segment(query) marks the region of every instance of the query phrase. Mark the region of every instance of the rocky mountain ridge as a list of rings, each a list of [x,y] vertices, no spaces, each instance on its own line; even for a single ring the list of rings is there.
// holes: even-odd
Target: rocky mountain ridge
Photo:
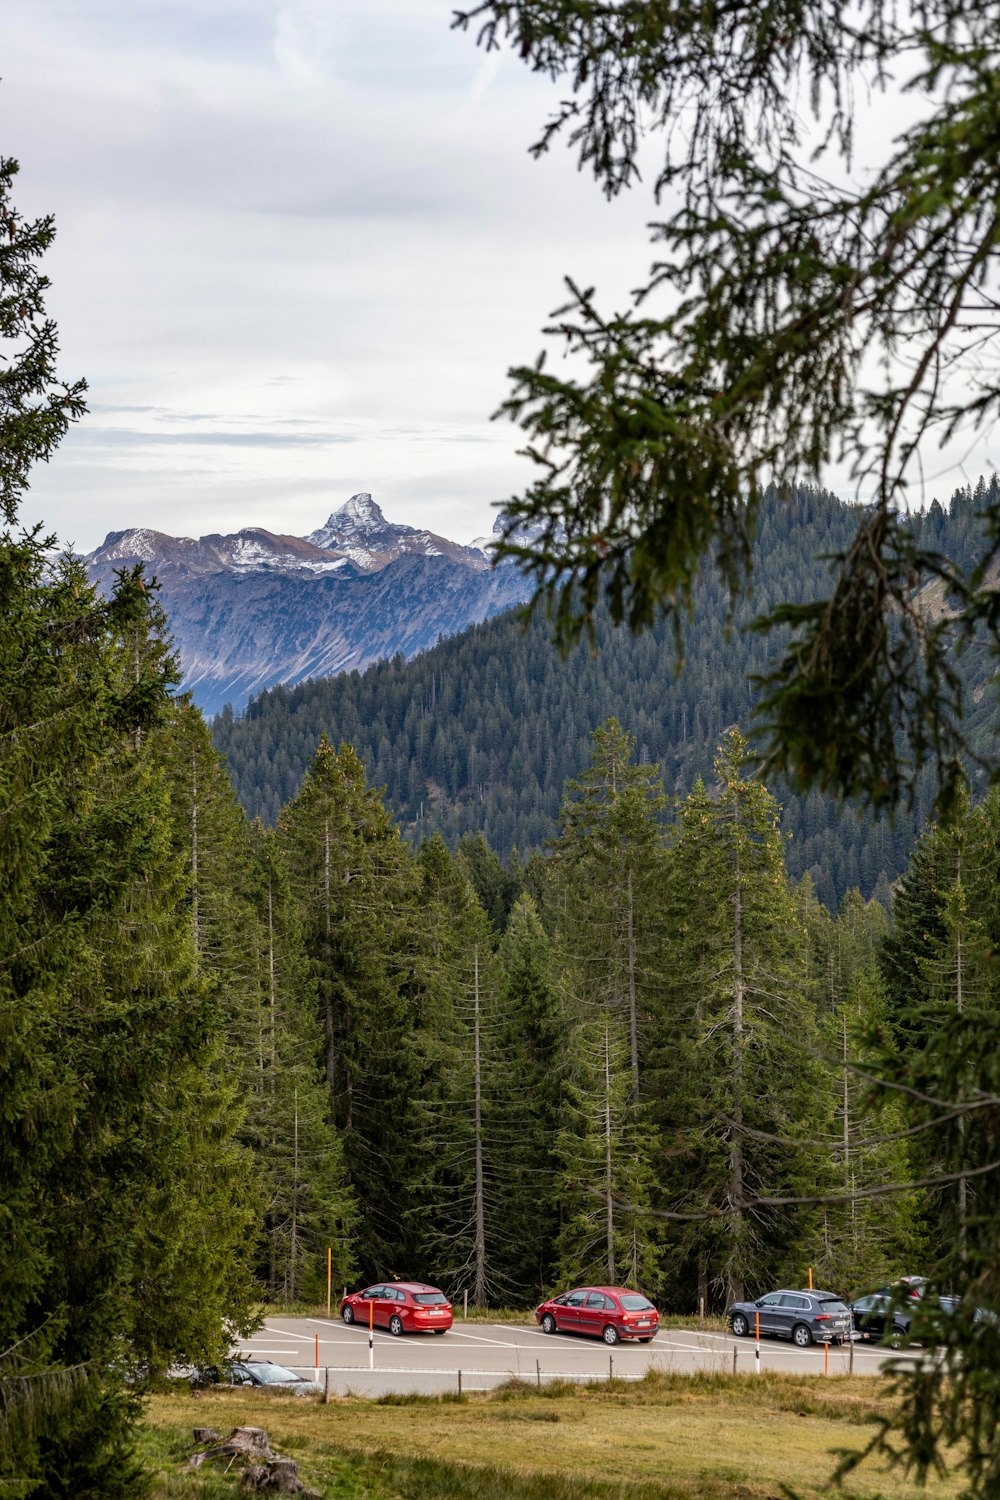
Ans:
[[[491,569],[487,545],[462,546],[427,530],[388,522],[369,492],[354,495],[308,537],[283,536],[255,526],[229,535],[178,538],[146,527],[113,532],[85,560],[92,577],[106,587],[118,569],[141,561],[157,583],[182,665],[182,685],[207,715],[229,704],[238,711],[263,688],[365,667],[377,660],[401,654],[408,657],[527,598],[527,583],[510,564]]]

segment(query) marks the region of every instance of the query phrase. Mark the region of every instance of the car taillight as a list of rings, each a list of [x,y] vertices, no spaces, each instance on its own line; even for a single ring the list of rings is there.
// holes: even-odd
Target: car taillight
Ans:
[[[832,1315],[822,1314],[816,1314],[814,1320],[815,1321],[832,1321]]]

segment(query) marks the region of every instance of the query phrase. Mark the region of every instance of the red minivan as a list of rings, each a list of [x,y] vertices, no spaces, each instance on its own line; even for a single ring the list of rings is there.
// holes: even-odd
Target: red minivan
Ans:
[[[571,1332],[602,1338],[607,1345],[614,1345],[624,1338],[646,1343],[656,1335],[659,1325],[657,1308],[645,1296],[629,1288],[600,1286],[578,1288],[543,1302],[536,1311],[536,1320],[546,1333]]]
[[[374,1285],[345,1298],[341,1305],[341,1315],[346,1325],[358,1324],[367,1328],[370,1322],[377,1327],[385,1327],[395,1337],[407,1332],[428,1331],[441,1334],[451,1328],[453,1320],[452,1306],[443,1292],[432,1286],[421,1283],[396,1282]]]

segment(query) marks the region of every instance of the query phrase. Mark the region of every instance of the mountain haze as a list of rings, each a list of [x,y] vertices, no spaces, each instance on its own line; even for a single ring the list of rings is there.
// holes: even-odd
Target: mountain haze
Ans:
[[[511,565],[493,569],[481,546],[466,547],[426,530],[389,523],[369,493],[354,495],[305,539],[251,527],[230,535],[178,538],[145,527],[111,533],[86,559],[89,573],[106,589],[119,569],[141,561],[160,585],[160,596],[182,664],[183,686],[206,715],[217,714],[227,703],[240,710],[251,695],[276,684],[291,684],[358,668],[398,654],[408,657],[526,598],[527,584]]]

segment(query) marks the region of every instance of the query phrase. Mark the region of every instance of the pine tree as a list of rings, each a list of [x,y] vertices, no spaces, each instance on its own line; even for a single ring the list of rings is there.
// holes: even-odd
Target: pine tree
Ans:
[[[681,1030],[677,1041],[686,1065],[686,1085],[667,1101],[661,1117],[670,1170],[664,1187],[675,1211],[699,1215],[679,1244],[699,1266],[699,1295],[710,1296],[713,1288],[727,1303],[785,1273],[802,1275],[801,1250],[812,1229],[808,1212],[757,1204],[758,1197],[795,1196],[817,1191],[817,1159],[797,1138],[822,1137],[824,1092],[813,1017],[807,1002],[804,934],[784,865],[778,805],[762,785],[746,776],[750,756],[744,738],[735,729],[724,739],[716,764],[717,794],[713,799],[700,784],[682,806],[673,845],[670,902],[673,1005]]]
[[[496,1037],[487,1120],[494,1161],[493,1258],[499,1277],[517,1298],[527,1294],[536,1302],[553,1278],[553,1247],[558,1227],[559,1197],[557,1182],[556,1136],[559,1125],[563,1043],[553,952],[530,896],[522,895],[514,907],[498,952],[499,984]]]
[[[872,1077],[875,1060],[871,1038],[885,1028],[886,999],[877,959],[889,925],[882,907],[849,890],[834,920],[813,900],[805,902],[805,923],[810,936],[811,961],[816,977],[819,1046],[826,1062],[825,1075],[830,1092],[831,1154],[831,1189],[844,1200],[821,1206],[813,1273],[822,1283],[854,1292],[905,1273],[910,1265],[922,1263],[919,1194],[895,1190],[912,1177],[903,1110],[897,1093],[879,1088]]]
[[[419,861],[421,871],[422,953],[414,1001],[417,1023],[415,1040],[421,1066],[417,1112],[421,1163],[416,1179],[412,1214],[417,1252],[438,1268],[437,1273],[454,1292],[465,1287],[476,1307],[501,1298],[492,1255],[495,1226],[495,1164],[501,1152],[486,1123],[496,1050],[496,973],[489,921],[474,891],[464,859],[454,859],[438,835],[421,847]]]
[[[189,1108],[219,1037],[215,1010],[197,975],[183,907],[183,874],[171,853],[167,782],[154,747],[177,672],[158,635],[160,621],[140,570],[123,572],[107,598],[97,598],[79,561],[53,555],[54,539],[12,531],[30,463],[49,458],[69,422],[82,412],[82,386],[62,387],[54,377],[55,329],[43,316],[44,281],[33,264],[52,238],[51,220],[24,225],[8,199],[15,164],[3,160],[0,173],[0,337],[12,343],[0,380],[0,506],[8,527],[0,536],[0,944],[0,1178],[4,1185],[0,1206],[0,1481],[8,1491],[59,1496],[136,1496],[143,1487],[130,1451],[137,1401],[122,1377],[156,1356],[161,1342],[147,1320],[147,1274],[154,1266],[162,1299],[157,1328],[173,1325],[170,1348],[226,1347],[217,1292],[240,1283],[241,1254],[207,1200],[228,1195],[233,1123],[227,1111]],[[210,1283],[193,1308],[181,1299],[173,1268],[196,1258]],[[220,1168],[218,1182],[192,1183],[188,1163],[193,1145],[202,1166]]]
[[[625,1020],[633,1096],[640,1098],[642,1052],[647,1020],[662,982],[663,938],[659,917],[664,868],[658,818],[665,804],[657,767],[633,764],[635,741],[612,718],[594,733],[591,765],[579,778],[568,783],[561,816],[561,834],[556,849],[562,905],[560,932],[577,980],[577,1001],[582,1008],[602,1007]]]
[[[663,1288],[657,1221],[650,1216],[655,1187],[653,1168],[657,1144],[645,1109],[634,1100],[629,1034],[622,1016],[602,1007],[580,1017],[567,1036],[568,1062],[556,1151],[559,1167],[557,1182],[563,1219],[556,1242],[556,1281],[561,1284],[584,1281],[637,1286],[653,1297]]]
[[[320,1300],[326,1289],[328,1272],[334,1285],[346,1284],[353,1271],[354,1202],[348,1189],[341,1141],[332,1121],[332,1106],[322,1066],[322,1030],[298,917],[274,834],[257,827],[255,843],[255,896],[256,1037],[245,1078],[247,1113],[244,1135],[251,1144],[264,1189],[264,1215],[258,1263],[260,1274],[275,1301]]]
[[[367,787],[363,765],[348,745],[336,751],[323,739],[296,799],[284,810],[277,831],[317,988],[324,1035],[323,1062],[334,1122],[342,1139],[348,1178],[358,1206],[358,1259],[364,1276],[391,1275],[406,1239],[404,1216],[413,1165],[412,1101],[415,1070],[411,1037],[413,1016],[407,993],[414,965],[417,879],[412,858],[389,819],[378,793]]]

